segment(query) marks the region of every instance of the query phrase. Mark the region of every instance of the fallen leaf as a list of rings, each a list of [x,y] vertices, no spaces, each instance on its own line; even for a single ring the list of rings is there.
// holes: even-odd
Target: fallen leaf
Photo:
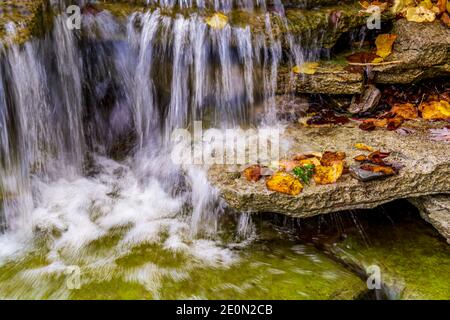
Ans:
[[[360,162],[367,161],[367,156],[365,155],[359,155],[353,158],[355,161]]]
[[[304,160],[310,158],[320,158],[322,157],[322,153],[313,151],[309,151],[311,152],[305,152],[297,154],[293,157],[293,160]]]
[[[438,0],[436,5],[439,9],[440,14],[441,13],[446,11],[447,9],[447,4],[448,4],[447,0]]]
[[[418,111],[416,107],[414,107],[414,105],[410,103],[407,103],[403,104],[395,104],[390,111],[390,113],[394,114],[401,117],[405,119],[414,119],[418,117]]]
[[[347,61],[353,63],[371,63],[374,59],[380,57],[376,54],[371,52],[357,52],[359,53],[355,53],[348,56],[346,58]]]
[[[227,25],[228,21],[228,17],[225,15],[219,12],[220,13],[216,13],[210,17],[209,17],[205,19],[207,25],[208,24],[211,28],[215,29],[219,29],[218,30],[222,29]]]
[[[334,164],[335,163],[341,162],[346,158],[346,154],[343,152],[335,152],[325,151],[320,161],[321,165],[324,166],[330,166]]]
[[[390,119],[387,119],[387,127],[386,125],[387,130],[392,131],[397,130],[403,123],[405,118],[398,116],[395,117]]]
[[[315,183],[321,185],[326,184],[330,184],[334,183],[339,179],[343,172],[344,166],[343,161],[339,161],[341,162],[336,162],[334,163],[330,166],[319,166],[315,168],[315,172],[313,176]]]
[[[394,169],[388,166],[376,165],[366,164],[364,164],[359,167],[364,170],[369,171],[376,173],[382,173],[386,175],[394,175],[395,173]]]
[[[441,100],[439,101],[424,102],[419,106],[419,110],[420,110],[422,114],[422,118],[428,120],[445,120],[450,118],[450,105],[447,101]]]
[[[303,186],[300,181],[290,174],[286,172],[280,171],[267,179],[266,185],[269,190],[278,192],[294,196],[299,194],[303,190]]]
[[[300,165],[304,166],[305,165],[312,165],[317,166],[321,165],[320,160],[318,158],[314,157],[306,159],[304,159],[299,161]]]
[[[376,38],[375,42],[377,49],[376,54],[380,57],[384,59],[392,53],[392,48],[394,43],[397,38],[397,35],[393,34],[381,34]],[[372,61],[375,62],[376,58]]]
[[[450,17],[448,13],[446,12],[444,12],[441,17],[441,21],[448,27],[450,27]]]
[[[367,158],[368,161],[374,164],[381,165],[385,165],[384,159],[388,157],[391,154],[387,152],[375,151],[368,155]]]
[[[360,150],[372,152],[375,151],[374,148],[371,147],[363,143],[356,143],[355,146],[355,148]]]
[[[255,182],[259,181],[262,175],[261,174],[261,167],[258,165],[254,165],[245,169],[243,172],[244,177],[248,180],[246,181],[251,181]]]
[[[319,63],[315,62],[306,62],[299,66],[298,65],[293,67],[292,70],[294,73],[299,74],[305,74],[312,75],[316,73],[318,66],[319,68]]]
[[[424,22],[432,22],[435,20],[435,16],[436,16],[435,12],[422,6],[417,6],[419,7],[410,7],[406,9],[406,18],[408,21],[421,23]]]

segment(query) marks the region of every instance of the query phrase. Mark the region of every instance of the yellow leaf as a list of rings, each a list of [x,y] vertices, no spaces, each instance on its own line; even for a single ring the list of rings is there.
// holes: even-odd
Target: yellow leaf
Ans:
[[[422,103],[419,107],[419,109],[422,113],[422,117],[423,119],[432,120],[443,120],[450,119],[450,104],[446,101],[442,100],[440,101],[436,101],[426,102]]]
[[[396,104],[391,108],[390,113],[394,114],[408,120],[417,118],[418,116],[418,111],[416,107],[414,107],[414,105],[410,103],[406,103],[404,104]]]
[[[435,12],[424,7],[420,6],[416,7],[413,7],[407,8],[406,13],[406,18],[408,21],[421,23],[424,22],[433,22],[435,19]]]
[[[319,68],[319,63],[315,62],[306,62],[299,66],[298,65],[293,67],[292,70],[294,73],[299,74],[305,74],[312,75],[316,73],[318,66]]]
[[[391,10],[394,14],[398,13],[405,9],[405,8],[409,6],[414,5],[414,0],[394,0],[394,4],[392,5]]]
[[[343,161],[339,162],[336,162],[331,165],[333,166],[319,166],[315,168],[315,172],[313,177],[316,184],[322,185],[323,184],[331,184],[336,182],[342,174],[343,172],[344,164],[343,166]]]
[[[278,192],[294,196],[299,194],[302,191],[303,187],[299,180],[287,172],[279,171],[273,175],[266,181],[266,185],[269,190]]]
[[[319,159],[315,157],[310,157],[312,158],[304,159],[299,161],[300,165],[305,166],[303,165],[308,165],[321,166],[320,161]]]
[[[425,0],[421,1],[419,5],[427,9],[431,10],[433,7],[434,6],[432,2],[430,1],[432,0]]]
[[[397,35],[393,34],[382,34],[377,37],[375,42],[377,49],[377,50],[376,54],[382,58],[384,59],[392,53],[392,47],[397,37]],[[377,58],[373,61],[375,62],[378,58]]]
[[[228,21],[228,17],[225,15],[221,13],[216,13],[213,15],[205,19],[206,22],[211,28],[216,29],[222,29],[227,25]]]
[[[373,63],[381,63],[385,60],[381,57],[379,57],[375,58],[372,62]]]
[[[363,143],[357,143],[355,144],[355,148],[356,148],[360,150],[372,152],[376,151],[371,147]]]

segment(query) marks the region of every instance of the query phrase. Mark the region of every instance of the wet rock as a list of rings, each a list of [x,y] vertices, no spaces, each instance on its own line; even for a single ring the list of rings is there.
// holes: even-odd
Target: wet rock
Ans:
[[[49,1],[45,0],[28,1],[24,0],[19,0],[15,1],[0,1],[0,41],[7,44],[11,42],[18,44],[22,44],[24,43],[34,36],[41,36],[46,32],[51,29],[52,23],[52,16]]]
[[[375,108],[378,104],[381,98],[381,91],[373,85],[368,85],[364,90],[363,95],[355,95],[352,100],[351,104],[348,111],[354,114],[363,113]]]
[[[450,244],[450,195],[439,195],[437,196],[428,196],[416,198],[410,198],[409,201],[418,208],[422,218],[434,226],[441,235],[446,238],[448,243]]]
[[[429,77],[435,77],[441,75],[450,75],[450,31],[438,21],[431,23],[421,23],[409,22],[405,19],[400,19],[394,23],[393,30],[390,32],[398,35],[397,39],[394,45],[394,53],[388,57],[385,61],[399,61],[400,63],[374,67],[377,83],[410,83],[417,80]]]
[[[428,300],[437,299],[450,300],[450,283],[448,279],[448,273],[450,262],[450,247],[439,236],[434,230],[414,215],[400,218],[409,210],[407,204],[392,209],[396,211],[395,215],[379,217],[374,221],[367,223],[356,216],[362,227],[351,230],[345,229],[345,239],[332,244],[328,249],[335,259],[348,266],[356,272],[363,274],[366,279],[379,269],[382,297],[390,299],[423,299]],[[393,212],[386,208],[379,211]],[[370,211],[370,215],[375,220],[374,213]]]
[[[358,180],[364,182],[375,180],[383,178],[390,176],[382,172],[374,172],[362,169],[357,165],[353,165],[349,168],[351,176]]]
[[[290,159],[293,155],[308,151],[321,151],[325,150],[342,151],[347,154],[347,159],[352,159],[362,152],[353,147],[362,142],[375,148],[391,153],[390,160],[403,166],[397,175],[384,179],[365,182],[358,181],[349,175],[344,175],[334,184],[321,186],[312,184],[308,186],[297,196],[290,196],[268,191],[263,179],[256,183],[248,183],[242,179],[237,179],[227,172],[226,166],[215,166],[210,169],[209,176],[211,183],[220,191],[221,195],[231,207],[239,211],[256,212],[274,212],[296,217],[306,217],[325,213],[362,208],[372,208],[397,199],[450,192],[450,160],[448,156],[450,149],[448,144],[440,142],[430,142],[427,135],[428,127],[434,125],[423,121],[410,121],[404,127],[414,129],[415,133],[407,136],[401,135],[393,131],[379,130],[368,132],[358,129],[358,123],[353,123],[344,126],[318,127],[294,126],[287,129],[280,139],[280,145],[288,145],[287,149],[282,151],[280,157]]]

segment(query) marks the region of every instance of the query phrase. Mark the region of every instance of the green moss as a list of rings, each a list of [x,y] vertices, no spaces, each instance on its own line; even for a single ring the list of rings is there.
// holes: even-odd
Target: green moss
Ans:
[[[375,264],[381,268],[382,281],[386,285],[391,298],[412,299],[450,299],[450,283],[448,279],[450,271],[450,248],[441,237],[428,226],[418,221],[406,221],[399,225],[367,229],[369,245],[358,233],[350,234],[347,239],[332,249],[337,256],[348,263],[356,266],[364,271],[367,266]]]

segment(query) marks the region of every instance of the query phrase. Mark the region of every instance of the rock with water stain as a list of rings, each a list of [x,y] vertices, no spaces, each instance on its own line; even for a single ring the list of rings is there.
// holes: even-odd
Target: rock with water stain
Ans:
[[[356,180],[348,174],[344,175],[335,183],[327,185],[310,184],[299,195],[291,196],[269,191],[264,182],[250,183],[227,173],[228,169],[221,165],[213,166],[209,172],[210,181],[219,191],[230,207],[242,212],[275,212],[295,217],[304,217],[333,212],[363,208],[373,208],[396,199],[444,193],[450,193],[450,145],[443,142],[433,142],[428,139],[428,130],[430,126],[438,126],[443,124],[420,121],[410,121],[405,124],[406,127],[414,130],[414,134],[404,136],[393,131],[379,130],[368,132],[358,129],[358,122],[349,123],[344,126],[312,127],[298,125],[287,128],[280,138],[280,145],[289,147],[281,152],[281,158],[292,159],[294,155],[313,150],[327,150],[342,151],[347,154],[347,159],[352,159],[362,152],[353,146],[362,142],[375,148],[391,153],[390,160],[402,167],[398,174],[385,179],[364,182]]]
[[[440,234],[447,239],[447,241],[450,245],[450,195],[439,195],[435,196],[428,196],[416,198],[410,198],[409,201],[418,208],[421,215],[425,220],[435,227]]]

